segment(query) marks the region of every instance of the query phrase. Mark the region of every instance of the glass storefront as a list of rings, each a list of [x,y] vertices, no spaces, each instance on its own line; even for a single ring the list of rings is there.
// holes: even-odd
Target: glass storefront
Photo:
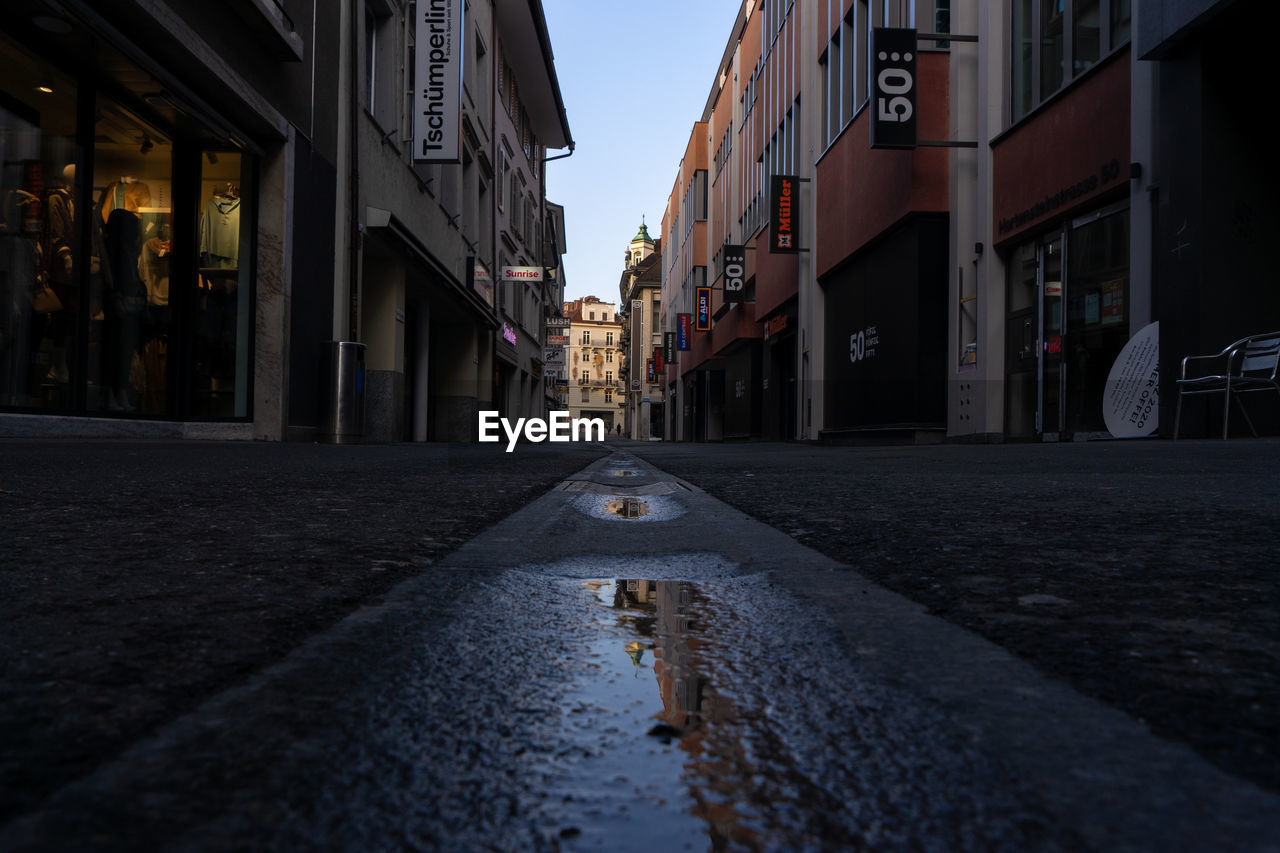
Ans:
[[[190,120],[168,122],[181,112],[154,108],[151,101],[172,107],[166,100],[145,96],[131,100],[128,89],[88,69],[75,77],[5,36],[0,36],[0,65],[7,70],[0,82],[0,411],[165,418],[247,418],[250,413],[253,218],[242,199],[252,199],[253,158],[213,139]],[[135,69],[129,82],[146,90],[159,87]],[[128,68],[113,54],[112,68]]]
[[[81,379],[79,353],[84,344],[82,321],[81,246],[77,239],[76,205],[80,190],[77,180],[81,152],[76,143],[78,91],[74,79],[22,53],[0,39],[0,65],[6,69],[0,89],[0,405],[56,411],[75,409],[74,387]]]
[[[1010,258],[1006,318],[1006,435],[1011,438],[1070,439],[1077,435],[1106,433],[1102,407],[1104,388],[1110,368],[1129,338],[1129,212],[1125,206],[1085,216],[1014,248]]]

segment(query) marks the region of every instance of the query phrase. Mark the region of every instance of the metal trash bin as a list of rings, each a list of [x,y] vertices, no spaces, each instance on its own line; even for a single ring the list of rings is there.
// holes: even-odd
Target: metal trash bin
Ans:
[[[347,341],[329,341],[326,345],[326,358],[322,404],[321,440],[330,443],[341,444],[358,443],[362,440],[364,421],[364,384],[365,344]]]

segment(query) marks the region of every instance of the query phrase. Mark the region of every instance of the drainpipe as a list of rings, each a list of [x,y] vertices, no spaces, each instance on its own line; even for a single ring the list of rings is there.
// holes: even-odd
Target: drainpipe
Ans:
[[[359,46],[360,42],[358,4],[353,0],[348,0],[350,34],[350,52],[351,60],[349,72],[350,83],[349,108],[349,210],[350,240],[349,267],[348,340],[357,342],[359,330],[360,273],[361,269],[362,231],[359,209],[359,158],[358,154],[359,118]]]

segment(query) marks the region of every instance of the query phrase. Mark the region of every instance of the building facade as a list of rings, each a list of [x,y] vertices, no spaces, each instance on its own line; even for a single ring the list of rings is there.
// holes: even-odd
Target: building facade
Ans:
[[[753,437],[837,441],[1059,441],[1169,433],[1182,356],[1213,351],[1247,334],[1280,327],[1280,303],[1266,276],[1259,238],[1274,217],[1260,140],[1230,75],[1261,71],[1259,58],[1232,65],[1230,40],[1246,26],[1267,26],[1280,15],[1274,5],[1251,0],[1181,3],[1062,0],[744,0],[679,165],[663,223],[663,328],[689,337],[665,380],[668,437],[701,442]],[[884,29],[908,31],[909,75],[877,68],[890,52],[873,50]],[[1189,405],[1183,426],[1212,433],[1221,414]],[[886,140],[886,126],[909,113],[914,128],[909,144]],[[726,252],[737,262],[726,277]]]
[[[661,242],[652,239],[644,222],[625,250],[624,270],[619,281],[620,303],[626,310],[619,315],[623,326],[621,347],[627,355],[621,378],[625,402],[624,434],[636,440],[663,439],[665,419],[662,380],[666,372],[662,354],[661,291]]]
[[[567,406],[571,418],[599,418],[604,421],[606,432],[613,433],[622,422],[625,398],[620,391],[621,376],[626,364],[624,351],[621,345],[623,326],[618,317],[615,303],[605,302],[593,295],[564,303],[563,315],[569,320],[569,343],[566,350],[566,365],[569,381]]]
[[[561,301],[547,268],[558,269],[564,229],[549,228],[544,186],[548,150],[572,148],[540,3],[469,2],[460,29],[456,158],[432,164],[415,162],[411,96],[417,54],[415,5],[400,0],[203,4],[178,1],[134,4],[19,0],[0,8],[0,42],[6,73],[0,84],[0,268],[0,434],[178,435],[307,440],[326,437],[335,342],[358,343],[365,441],[474,439],[477,409],[491,407],[524,416],[544,413],[547,403],[543,361],[546,317]],[[507,268],[536,270],[536,278],[502,279]]]

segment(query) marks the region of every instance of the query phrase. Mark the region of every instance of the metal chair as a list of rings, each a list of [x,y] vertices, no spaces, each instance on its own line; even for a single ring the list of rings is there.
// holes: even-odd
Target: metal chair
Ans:
[[[1223,440],[1227,438],[1230,403],[1234,398],[1255,438],[1258,434],[1237,394],[1273,390],[1280,396],[1280,382],[1277,378],[1277,371],[1280,366],[1280,331],[1248,336],[1233,343],[1216,354],[1185,357],[1182,362],[1181,378],[1177,380],[1179,393],[1175,417],[1174,440],[1178,438],[1183,395],[1224,393]],[[1209,360],[1223,359],[1221,372],[1188,378],[1188,364],[1193,361]]]

